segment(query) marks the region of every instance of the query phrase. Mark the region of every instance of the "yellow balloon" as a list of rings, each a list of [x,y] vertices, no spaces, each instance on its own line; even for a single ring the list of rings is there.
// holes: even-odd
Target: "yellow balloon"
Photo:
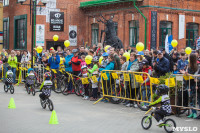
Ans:
[[[137,51],[143,51],[144,49],[144,44],[142,42],[138,42],[136,46]]]
[[[70,45],[70,41],[68,40],[67,39],[64,43],[65,47],[69,47]]]
[[[176,47],[178,44],[177,40],[172,40],[171,45],[174,47]]]
[[[185,50],[186,54],[189,54],[187,55],[191,54],[192,50],[190,47],[187,47]]]
[[[127,61],[130,59],[130,53],[128,52],[124,53],[123,56],[125,56]]]
[[[99,64],[103,65],[102,64],[103,57],[102,55],[99,59]]]
[[[39,45],[36,49],[37,53],[41,53],[43,50],[44,49],[40,46]]]
[[[86,64],[88,65],[92,63],[92,61],[88,59],[85,59]]]
[[[54,41],[58,41],[59,37],[58,35],[54,35],[53,38]]]
[[[108,45],[107,45],[104,50],[105,50],[106,53],[108,49],[109,48],[112,46]]]
[[[93,57],[91,55],[87,55],[85,58],[85,63],[86,61],[87,60],[92,61]]]

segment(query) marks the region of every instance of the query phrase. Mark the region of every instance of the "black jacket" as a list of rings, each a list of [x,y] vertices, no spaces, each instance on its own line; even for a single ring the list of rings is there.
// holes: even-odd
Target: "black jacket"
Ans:
[[[170,68],[169,64],[170,66],[168,59],[164,57],[162,58],[158,61],[158,62],[154,67],[154,68],[156,72],[158,77],[163,76],[167,73],[170,72]]]

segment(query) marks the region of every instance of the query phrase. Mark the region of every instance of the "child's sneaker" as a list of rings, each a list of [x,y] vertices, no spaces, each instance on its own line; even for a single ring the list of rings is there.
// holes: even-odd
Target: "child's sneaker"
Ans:
[[[130,103],[129,103],[125,106],[128,107],[132,107],[134,105]]]
[[[164,123],[163,120],[160,120],[157,125],[158,126],[159,126]]]

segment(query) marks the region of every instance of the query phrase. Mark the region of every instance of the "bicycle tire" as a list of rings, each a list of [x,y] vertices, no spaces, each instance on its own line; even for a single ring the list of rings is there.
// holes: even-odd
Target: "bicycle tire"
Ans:
[[[41,99],[40,98],[40,102],[43,109],[47,108],[46,107],[46,103],[43,103],[45,102]]]
[[[144,125],[145,124],[143,124],[148,117],[148,116],[144,116],[142,119],[141,124],[143,128],[143,129],[147,130],[151,127],[152,123],[152,118],[149,117],[149,120],[148,118],[149,122],[149,124],[146,128]]]
[[[113,96],[117,96],[120,97],[120,95],[121,95],[121,97],[124,97],[124,91],[123,90],[125,89],[121,86],[121,89],[120,86],[116,87],[116,91],[115,91],[115,86],[114,85],[112,85],[112,94]],[[124,100],[119,98],[114,98],[114,97],[109,98],[111,103],[113,103],[113,104],[118,104],[121,103]],[[120,94],[120,90],[121,90],[121,94]],[[111,90],[111,89],[108,89]],[[111,91],[110,94],[111,94]],[[116,95],[116,94],[118,94]],[[116,92],[117,91],[117,92]],[[113,94],[114,94],[114,95]]]
[[[10,93],[13,94],[14,94],[14,89],[13,85],[10,85]]]
[[[148,111],[148,108],[144,106],[141,105],[145,103],[141,102],[137,102],[137,106],[143,111]],[[140,92],[138,92],[137,96],[137,100],[138,98],[140,101],[141,97]],[[144,90],[146,93],[146,89],[142,89],[141,92],[142,95]],[[150,95],[148,94],[149,99],[150,97]],[[143,99],[142,98],[142,100],[143,100]]]
[[[53,103],[50,99],[48,99],[48,103],[49,105],[48,106],[50,111],[53,111],[54,108]]]
[[[33,88],[31,88],[32,92],[32,95],[35,96],[35,92],[36,94],[34,86],[30,86]]]
[[[64,95],[68,95],[69,94],[68,91],[68,83],[69,82],[65,83],[65,87],[62,91],[63,96]],[[68,81],[67,78],[66,81]]]
[[[4,86],[4,90],[7,94],[8,90],[8,88],[5,84]]]
[[[61,89],[58,89],[57,84],[58,81],[60,81],[56,78],[54,79],[53,79],[52,83],[53,81],[53,91],[56,93],[61,93],[62,92]]]
[[[165,123],[164,128],[167,133],[170,133],[174,132],[173,129],[176,128],[176,122],[172,119],[168,118],[170,119],[165,120],[164,125]],[[168,121],[171,121],[173,124],[172,130],[170,131],[166,128],[167,126],[166,125]]]
[[[62,78],[60,84],[61,82],[60,88],[61,86],[61,91],[62,93],[64,89],[65,90],[66,85],[66,81],[67,81],[65,77]]]
[[[76,95],[79,96],[80,96],[80,92],[79,87],[81,80],[79,79],[75,81],[75,90],[74,90]],[[81,84],[82,84],[82,83],[81,82]]]

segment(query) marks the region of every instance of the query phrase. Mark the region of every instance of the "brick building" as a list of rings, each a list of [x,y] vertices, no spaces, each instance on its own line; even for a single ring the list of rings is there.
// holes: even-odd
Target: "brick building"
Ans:
[[[97,19],[104,19],[100,15],[104,16],[105,19],[110,19],[112,15],[115,25],[116,33],[123,43],[124,47],[131,46],[135,46],[137,42],[141,41],[145,44],[147,48],[157,48],[164,47],[166,35],[173,35],[173,39],[178,40],[178,49],[184,48],[187,46],[194,47],[196,38],[200,35],[199,27],[200,21],[200,10],[197,9],[200,5],[199,0],[48,0],[51,2],[46,4],[46,8],[38,7],[37,10],[36,24],[40,24],[44,25],[45,32],[44,33],[44,45],[47,49],[52,46],[63,46],[63,41],[69,39],[70,28],[73,27],[77,33],[77,43],[72,44],[75,46],[86,44],[91,45],[97,44],[100,40],[103,42],[105,33],[101,31],[106,29],[103,23],[97,21]],[[32,30],[30,22],[30,7],[22,5],[15,0],[4,0],[4,26],[4,48],[11,49],[31,49],[31,36]],[[49,20],[49,13],[53,11],[64,12],[64,31],[51,31]],[[58,42],[53,42],[52,36],[56,34],[60,37]],[[24,3],[29,3],[29,0],[28,1]],[[36,35],[37,37],[37,30]]]

